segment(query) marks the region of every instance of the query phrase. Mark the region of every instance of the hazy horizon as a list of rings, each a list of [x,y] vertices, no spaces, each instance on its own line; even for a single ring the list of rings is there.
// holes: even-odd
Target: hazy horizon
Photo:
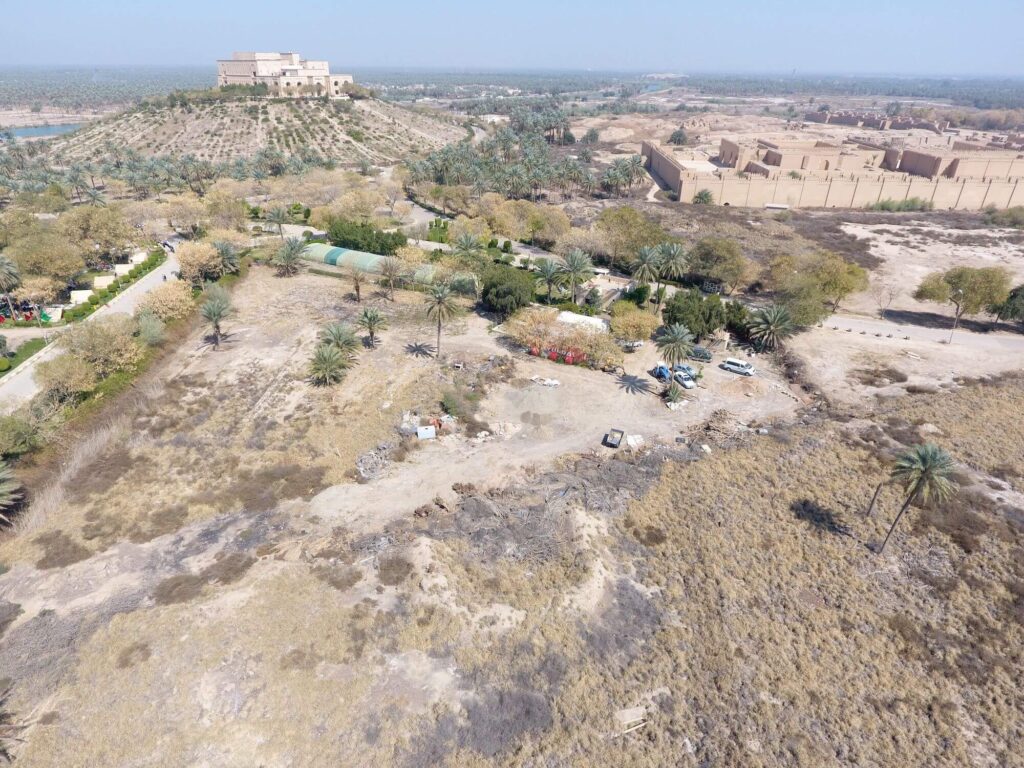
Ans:
[[[385,7],[373,4],[337,6],[325,0],[311,0],[298,11],[267,2],[181,0],[171,6],[152,2],[45,0],[32,4],[17,4],[5,10],[5,27],[19,32],[0,47],[0,68],[206,67],[238,50],[294,50],[310,58],[328,59],[336,71],[366,70],[450,73],[495,72],[598,72],[796,76],[1024,78],[1024,3],[1007,0],[978,0],[967,15],[948,2],[865,0],[854,7],[834,0],[793,0],[781,8],[769,3],[739,0],[726,9],[658,0],[637,7],[607,0],[571,0],[558,4],[527,0],[501,10],[465,0],[452,0],[440,8],[398,0]],[[66,61],[52,62],[55,50]]]

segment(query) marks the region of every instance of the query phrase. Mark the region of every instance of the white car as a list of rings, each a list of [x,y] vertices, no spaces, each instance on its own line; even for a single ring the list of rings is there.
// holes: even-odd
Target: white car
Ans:
[[[751,376],[756,372],[751,363],[732,358],[728,358],[719,365],[722,369],[745,376]]]
[[[695,388],[696,384],[693,378],[687,373],[683,371],[676,371],[673,375],[673,379],[685,389],[689,390]]]

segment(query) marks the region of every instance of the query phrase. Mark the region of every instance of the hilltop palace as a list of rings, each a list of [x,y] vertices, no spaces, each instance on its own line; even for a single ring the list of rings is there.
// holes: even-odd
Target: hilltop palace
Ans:
[[[218,60],[218,86],[240,85],[245,86],[266,85],[271,94],[284,97],[325,96],[341,98],[345,96],[344,85],[353,83],[353,76],[346,74],[331,74],[328,61],[303,60],[298,53],[234,52],[231,59]]]

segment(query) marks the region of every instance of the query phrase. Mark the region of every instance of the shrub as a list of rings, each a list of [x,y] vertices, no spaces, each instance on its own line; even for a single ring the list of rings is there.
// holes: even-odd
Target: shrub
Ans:
[[[596,315],[598,311],[597,308],[589,305],[579,305],[571,301],[566,301],[556,305],[556,308],[561,311],[568,311],[587,316],[592,316]]]
[[[666,325],[683,324],[692,332],[698,341],[724,326],[727,320],[727,311],[719,295],[715,294],[706,297],[699,289],[678,290],[665,305],[663,314]]]
[[[695,194],[692,200],[693,204],[703,204],[708,205],[713,204],[714,200],[713,193],[707,189],[702,189]]]
[[[635,287],[634,289],[622,292],[622,300],[630,302],[639,307],[645,306],[649,300],[651,293],[651,289],[649,285],[643,284]]]
[[[0,355],[6,355],[8,352],[8,342],[6,336],[0,334]]]
[[[503,253],[512,253],[512,244],[510,240],[505,240],[502,245],[501,249]]]
[[[68,400],[92,391],[97,384],[97,374],[95,368],[85,360],[75,355],[65,353],[39,364],[36,369],[35,377],[43,392],[61,402]]]
[[[177,251],[181,278],[185,281],[197,286],[208,280],[215,280],[222,275],[223,260],[213,244],[206,242],[188,242],[180,245]]]
[[[328,235],[332,245],[384,255],[393,256],[399,248],[407,244],[407,238],[399,232],[386,232],[368,223],[356,222],[338,218],[332,220],[328,228]]]
[[[638,312],[638,307],[634,302],[620,299],[616,301],[610,306],[609,311],[610,315],[614,318],[629,313]]]
[[[653,314],[633,307],[632,311],[620,314],[611,319],[611,331],[616,338],[628,341],[641,341],[649,339],[660,324],[658,318]]]
[[[11,361],[6,357],[0,357],[0,372],[4,372],[8,371],[11,367]]]
[[[169,281],[156,287],[147,294],[142,301],[140,311],[148,311],[165,323],[188,316],[193,311],[195,306],[191,288],[186,282],[177,280]]]
[[[66,351],[81,358],[91,364],[100,378],[104,378],[118,371],[129,369],[137,364],[141,359],[142,351],[135,338],[135,322],[130,318],[119,314],[93,322],[78,324],[68,329],[61,337],[59,342]]]
[[[88,298],[88,303],[95,306],[99,303],[100,299],[99,295],[93,292]]]
[[[138,317],[139,337],[146,346],[156,346],[163,342],[165,335],[165,323],[151,311],[144,311]]]
[[[882,200],[868,206],[867,210],[882,212],[908,212],[929,211],[934,208],[931,202],[922,198],[913,197],[898,201],[890,199]]]
[[[490,267],[485,273],[483,281],[482,299],[485,305],[505,318],[509,316],[517,310],[528,305],[533,301],[535,293],[535,280],[529,273],[503,265]]]
[[[0,456],[9,457],[22,455],[31,451],[39,445],[40,439],[39,431],[34,422],[19,412],[9,415],[0,417]]]

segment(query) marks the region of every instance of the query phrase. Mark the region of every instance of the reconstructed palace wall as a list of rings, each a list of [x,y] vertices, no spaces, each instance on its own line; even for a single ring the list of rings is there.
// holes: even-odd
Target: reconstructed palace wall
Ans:
[[[670,154],[651,142],[643,142],[641,152],[650,171],[677,193],[679,201],[690,202],[696,193],[705,189],[711,192],[715,204],[749,207],[763,207],[769,204],[808,207],[862,208],[884,200],[902,201],[911,198],[918,198],[931,202],[935,209],[978,210],[989,207],[1004,208],[1024,205],[1024,179],[936,179],[900,174],[885,174],[856,177],[832,177],[808,175],[798,179],[785,176],[770,179],[759,175],[744,177],[730,175],[730,168],[721,176],[688,172]]]

